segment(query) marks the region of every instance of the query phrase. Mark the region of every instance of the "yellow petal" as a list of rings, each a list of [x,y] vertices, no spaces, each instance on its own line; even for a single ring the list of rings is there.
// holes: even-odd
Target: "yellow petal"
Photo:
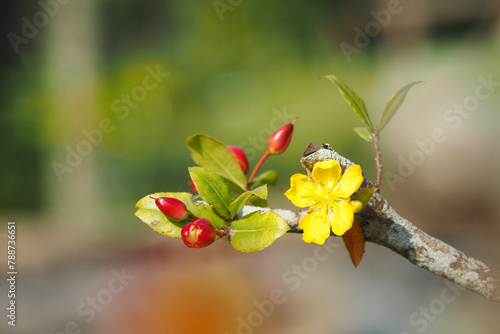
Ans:
[[[320,245],[324,244],[325,240],[327,239],[330,234],[330,230],[329,221],[326,216],[321,214],[322,210],[321,211],[308,214],[301,219],[300,224],[300,228],[304,230],[303,236],[303,240],[308,243],[314,242]]]
[[[339,181],[341,174],[341,168],[338,162],[334,160],[328,160],[326,161],[319,162],[314,165],[313,170],[311,176],[317,183],[322,183],[326,186],[331,190],[336,186]]]
[[[349,202],[345,202],[340,204],[337,204],[332,208],[334,212],[331,223],[332,232],[339,236],[343,235],[344,233],[352,227],[354,216],[353,208]]]
[[[299,207],[307,207],[312,205],[316,203],[314,196],[316,195],[317,189],[316,185],[305,175],[301,174],[293,174],[290,180],[291,188],[285,192],[285,196],[295,205]]]
[[[339,186],[334,195],[338,197],[344,198],[348,198],[359,188],[363,181],[363,178],[361,168],[359,165],[352,165],[345,171],[339,183]]]

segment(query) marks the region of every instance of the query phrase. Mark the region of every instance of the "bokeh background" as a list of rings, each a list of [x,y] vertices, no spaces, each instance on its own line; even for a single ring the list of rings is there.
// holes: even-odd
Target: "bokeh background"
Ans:
[[[426,231],[500,270],[500,154],[500,2],[490,1],[287,1],[75,0],[5,1],[0,22],[3,37],[0,52],[0,167],[1,277],[5,277],[7,221],[17,221],[17,327],[8,326],[5,314],[0,324],[1,333],[371,333],[499,333],[499,305],[461,289],[452,303],[439,303],[447,286],[442,279],[416,267],[383,247],[369,244],[361,265],[355,270],[339,239],[332,241],[334,252],[293,285],[288,279],[294,266],[311,265],[317,246],[303,243],[299,235],[285,236],[264,252],[240,255],[223,241],[202,250],[187,249],[182,242],[157,235],[132,214],[135,201],[156,191],[189,191],[187,167],[193,165],[184,142],[189,135],[201,132],[246,149],[251,165],[255,164],[274,128],[299,116],[291,145],[283,155],[269,159],[264,166],[280,171],[279,182],[270,195],[272,207],[293,208],[284,196],[291,173],[302,172],[299,159],[309,141],[330,143],[334,149],[361,165],[368,177],[374,178],[373,150],[351,130],[361,123],[332,84],[318,76],[334,73],[345,80],[364,100],[376,121],[387,99],[406,83],[424,80],[411,90],[399,113],[385,129],[381,139],[384,174],[383,194],[400,213]],[[397,174],[399,168],[438,127],[447,139],[435,145],[401,182],[388,182],[387,175]],[[448,110],[472,102],[482,79],[494,83],[480,92],[491,94],[462,115]],[[284,292],[285,301],[259,318],[254,312],[277,289]],[[66,165],[70,150],[86,152],[61,173],[54,166]],[[108,287],[118,273],[126,273],[121,290],[110,294]],[[161,74],[144,89],[144,78],[154,70],[167,74]],[[0,305],[7,305],[6,280],[1,281]],[[94,145],[85,146],[86,134],[94,134]],[[242,328],[249,321],[259,326]]]

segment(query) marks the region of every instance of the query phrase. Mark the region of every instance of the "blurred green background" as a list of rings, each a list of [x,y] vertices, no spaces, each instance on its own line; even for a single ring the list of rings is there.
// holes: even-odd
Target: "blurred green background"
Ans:
[[[500,269],[500,208],[500,156],[500,90],[500,7],[498,1],[314,1],[190,1],[42,0],[38,2],[6,2],[0,14],[4,38],[0,54],[0,153],[0,209],[2,246],[6,244],[7,221],[15,220],[18,227],[18,327],[12,328],[3,321],[0,327],[6,333],[61,333],[72,320],[85,333],[236,333],[239,325],[273,289],[287,290],[287,299],[251,331],[259,333],[498,333],[498,306],[466,291],[422,326],[409,321],[412,314],[432,304],[446,287],[443,281],[381,247],[369,244],[362,263],[355,271],[337,239],[338,249],[302,281],[299,289],[291,292],[282,275],[314,254],[315,246],[303,244],[299,236],[285,236],[266,251],[248,255],[235,253],[224,241],[203,250],[186,249],[181,242],[157,235],[132,214],[135,201],[156,191],[189,191],[187,167],[193,165],[184,142],[188,136],[202,131],[226,143],[244,147],[253,166],[265,149],[266,137],[279,126],[299,116],[291,146],[283,155],[270,158],[263,166],[280,171],[279,182],[270,195],[272,207],[293,208],[284,196],[291,174],[303,171],[298,160],[310,141],[329,143],[337,151],[361,165],[367,177],[374,178],[373,149],[351,130],[361,124],[332,84],[317,77],[334,72],[364,98],[373,119],[377,120],[387,99],[405,84],[418,80],[425,81],[412,89],[401,109],[382,134],[383,194],[398,211],[425,231]],[[135,278],[89,321],[76,311],[81,303],[99,294],[122,267]],[[401,166],[438,127],[444,131],[446,139],[435,146],[402,182],[389,183],[387,177]],[[448,111],[469,101],[484,80],[493,81],[489,95],[463,115]],[[451,115],[460,115],[460,124],[446,120]],[[0,300],[8,302],[3,288]],[[77,157],[71,151],[84,152]]]

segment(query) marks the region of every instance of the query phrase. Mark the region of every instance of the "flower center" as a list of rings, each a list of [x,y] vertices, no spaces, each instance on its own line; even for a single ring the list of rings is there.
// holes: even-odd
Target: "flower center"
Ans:
[[[318,193],[317,200],[323,204],[326,205],[334,207],[335,206],[350,201],[350,199],[348,198],[339,197],[334,195],[335,189],[336,191],[338,187],[338,183],[335,188],[331,190],[324,184],[320,182],[316,183],[320,191]]]

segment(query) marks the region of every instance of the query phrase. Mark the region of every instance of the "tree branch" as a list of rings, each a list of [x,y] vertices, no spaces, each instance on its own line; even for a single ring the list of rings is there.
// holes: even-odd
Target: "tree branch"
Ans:
[[[406,258],[412,263],[433,273],[451,281],[496,302],[500,302],[500,277],[499,273],[482,262],[469,256],[436,238],[429,235],[398,214],[377,191],[368,204],[359,214],[362,218],[360,222],[366,240],[386,247]],[[337,160],[344,170],[354,163],[335,152],[329,145],[325,145],[321,148],[312,142],[301,160],[302,165],[310,172],[316,162],[328,160]],[[301,210],[294,211],[279,209],[273,209],[272,211],[281,216],[291,228],[290,232],[300,233],[299,221],[306,213]],[[244,206],[242,214],[244,215],[257,210],[271,210],[250,206]],[[371,182],[365,178],[360,189],[374,186]]]

